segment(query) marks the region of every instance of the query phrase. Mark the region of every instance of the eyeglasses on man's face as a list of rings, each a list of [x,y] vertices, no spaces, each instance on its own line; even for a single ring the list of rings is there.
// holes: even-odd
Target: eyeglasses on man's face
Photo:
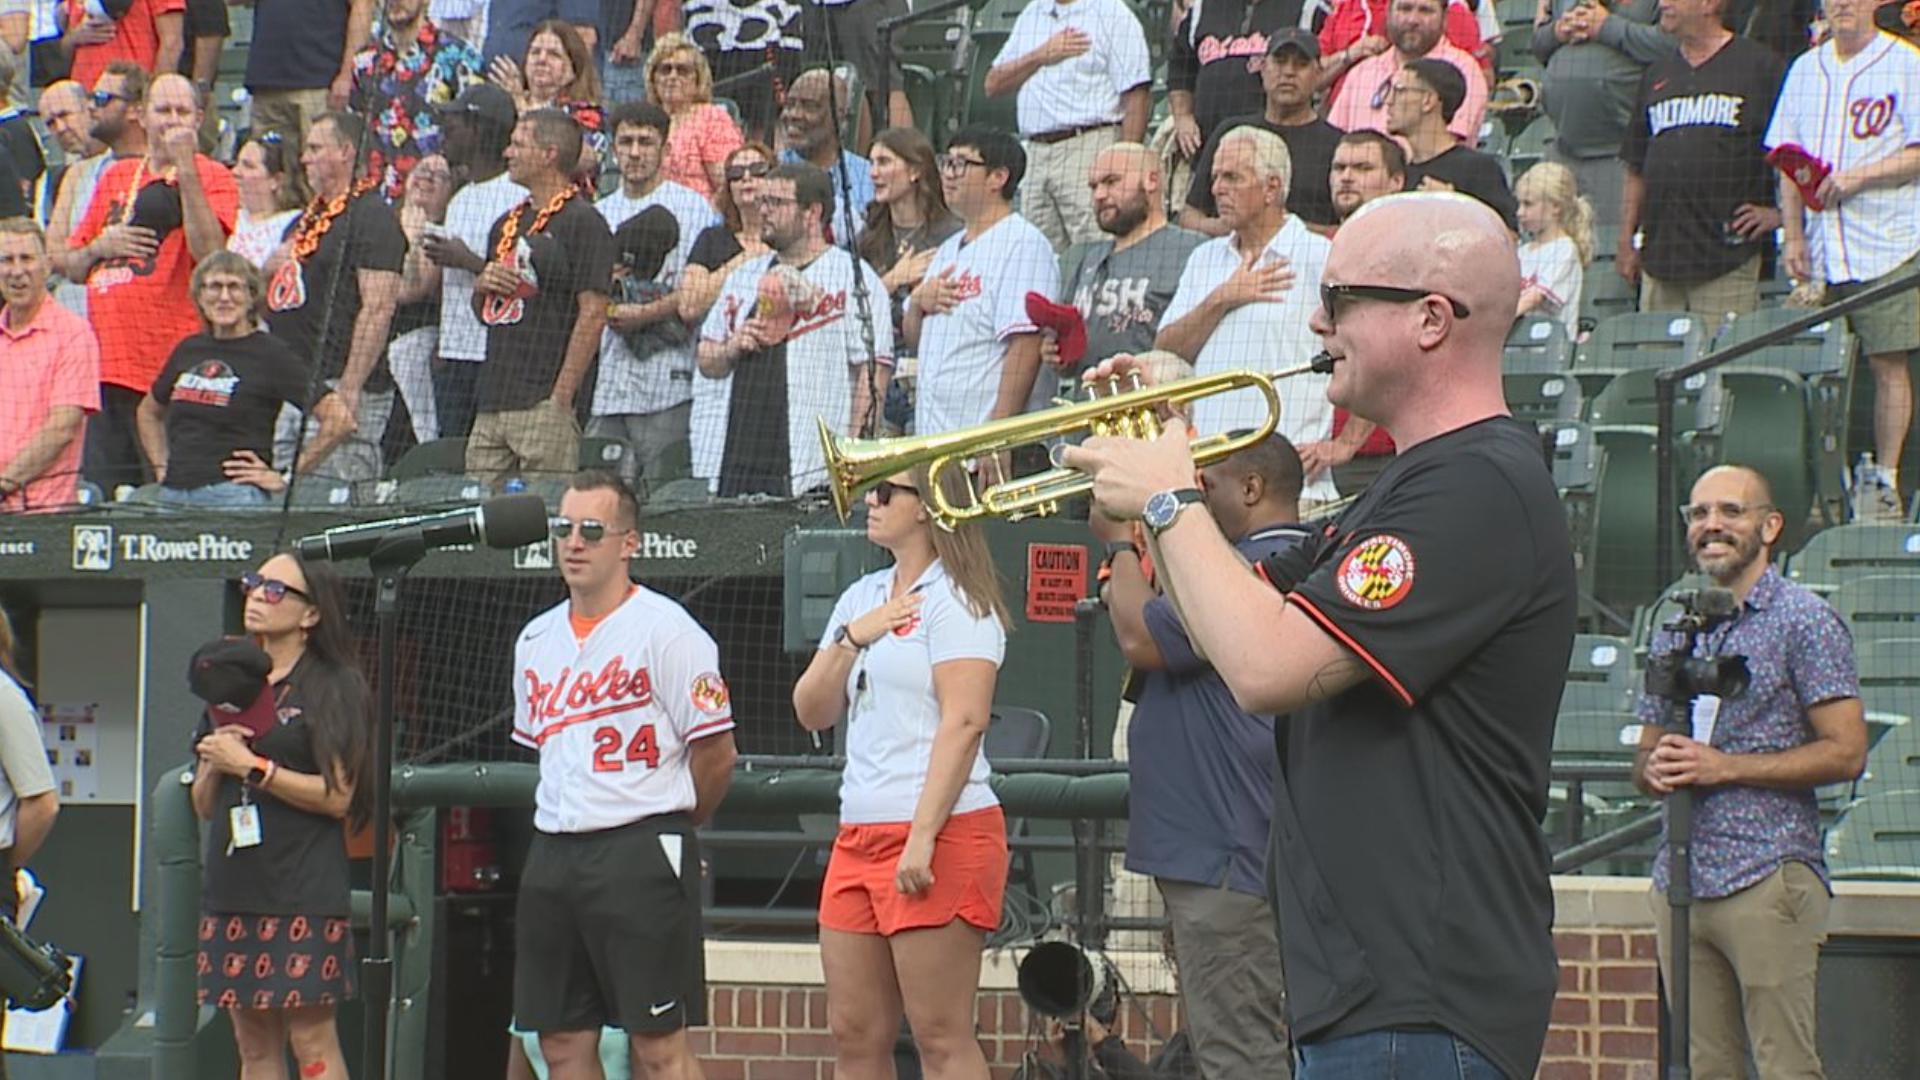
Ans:
[[[1323,284],[1320,288],[1320,301],[1330,323],[1337,324],[1344,311],[1357,301],[1366,300],[1403,304],[1418,302],[1432,295],[1447,301],[1455,318],[1464,319],[1470,315],[1470,309],[1458,300],[1433,290],[1385,285],[1355,284]]]
[[[1766,513],[1776,509],[1770,504],[1753,504],[1732,500],[1682,504],[1678,509],[1682,522],[1689,527],[1704,523],[1716,514],[1722,520],[1734,521],[1746,519],[1749,515]]]
[[[970,168],[987,168],[986,163],[982,160],[951,153],[937,155],[936,164],[942,174],[955,177],[963,176]]]

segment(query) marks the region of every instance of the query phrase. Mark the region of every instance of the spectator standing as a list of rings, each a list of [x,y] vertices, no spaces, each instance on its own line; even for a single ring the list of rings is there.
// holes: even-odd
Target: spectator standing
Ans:
[[[67,236],[90,204],[101,173],[111,162],[111,153],[92,133],[93,121],[90,97],[81,83],[63,79],[48,86],[38,100],[41,118],[60,145],[67,163],[58,170],[58,179],[51,184],[56,193],[52,205],[45,211],[46,241],[49,251],[65,251]],[[54,287],[54,297],[67,309],[83,317],[87,314],[84,283],[63,278]]]
[[[1329,243],[1286,211],[1292,168],[1285,142],[1273,133],[1252,127],[1227,132],[1216,152],[1213,168],[1214,196],[1229,234],[1203,243],[1190,256],[1171,302],[1163,314],[1155,346],[1189,360],[1198,376],[1247,367],[1268,371],[1297,365],[1321,350],[1308,324],[1314,306],[1301,298],[1317,295]],[[1302,374],[1276,385],[1282,406],[1277,430],[1296,446],[1330,438],[1331,407],[1326,398],[1326,375]],[[1264,398],[1252,390],[1211,396],[1195,403],[1192,424],[1197,434],[1216,434],[1258,426],[1267,412]],[[1301,497],[1303,513],[1338,497],[1330,478],[1309,479]]]
[[[1611,5],[1597,0],[1542,0],[1536,19],[1532,50],[1547,69],[1542,88],[1544,109],[1556,128],[1548,157],[1572,168],[1600,226],[1621,224],[1624,177],[1620,153],[1645,68],[1673,51],[1674,41],[1658,24],[1660,0],[1616,0]]]
[[[1093,158],[1116,142],[1142,143],[1146,136],[1152,75],[1145,37],[1138,18],[1122,0],[1038,0],[1022,9],[984,82],[989,96],[1016,94],[1017,124],[1027,147],[1028,173],[1021,200],[1022,212],[1060,252],[1072,244],[1094,242],[1100,237],[1086,180]]]
[[[467,443],[466,470],[498,487],[511,475],[535,471],[564,476],[577,468],[580,428],[575,414],[576,398],[597,355],[607,314],[614,244],[610,231],[573,182],[584,142],[579,124],[557,109],[537,109],[519,119],[507,151],[508,175],[528,190],[528,197],[494,224],[487,243],[488,261],[476,280],[474,306],[487,331],[487,355],[477,385],[477,415]]]
[[[302,449],[298,472],[310,474],[351,430],[352,416],[336,394],[323,388],[315,395],[308,362],[260,325],[266,290],[258,271],[236,252],[217,252],[195,268],[192,281],[194,300],[205,330],[180,342],[141,404],[139,416],[141,443],[160,485],[159,498],[164,504],[205,509],[266,506],[287,481],[269,468],[277,420],[283,407],[312,412],[320,422],[317,438]]]
[[[436,414],[442,436],[465,437],[472,428],[480,366],[487,358],[487,332],[471,304],[477,275],[483,268],[492,225],[528,197],[525,187],[506,174],[505,152],[517,118],[509,94],[490,83],[465,88],[442,116],[445,150],[457,185],[441,229],[423,229],[421,252],[441,267],[441,293],[439,349],[441,363],[435,367]]]
[[[725,183],[716,202],[723,221],[697,236],[677,292],[681,318],[692,327],[703,324],[729,275],[738,267],[769,250],[763,239],[758,190],[773,165],[773,151],[763,144],[748,142],[728,157]],[[729,421],[730,379],[695,378],[689,422],[692,476],[708,482],[716,490]]]
[[[1251,126],[1277,133],[1287,145],[1297,179],[1289,194],[1289,211],[1315,230],[1329,235],[1337,220],[1332,203],[1329,177],[1334,151],[1343,132],[1321,118],[1314,109],[1314,92],[1320,57],[1320,44],[1308,32],[1294,28],[1273,35],[1261,71],[1265,111],[1227,119],[1207,142],[1194,165],[1194,177],[1180,214],[1181,226],[1209,236],[1225,235],[1212,198],[1212,160],[1222,134],[1242,126]]]
[[[1516,205],[1500,160],[1457,141],[1451,129],[1468,90],[1457,66],[1431,57],[1409,63],[1395,74],[1389,86],[1388,132],[1405,140],[1408,150],[1406,187],[1410,190],[1454,190],[1476,198],[1494,210],[1510,230],[1517,231]]]
[[[828,479],[820,442],[820,423],[841,435],[869,431],[884,398],[893,358],[891,326],[876,317],[870,355],[851,292],[863,286],[876,303],[885,289],[875,270],[825,240],[824,223],[833,210],[833,195],[825,171],[802,163],[774,168],[759,186],[763,239],[772,251],[744,264],[731,274],[702,328],[698,356],[701,374],[709,379],[732,376],[726,446],[718,477],[721,497],[752,494],[795,495],[824,486]]]
[[[304,147],[306,129],[322,112],[344,110],[350,106],[354,80],[354,59],[369,42],[376,0],[252,0],[255,11],[253,39],[248,52],[245,86],[251,96],[251,126],[257,131],[275,130]]]
[[[869,126],[862,126],[863,131],[874,127],[913,126],[914,120],[905,89],[907,81],[896,57],[881,55],[880,21],[905,16],[909,11],[907,0],[807,0],[809,18],[803,32],[813,56],[834,66],[851,65],[865,90]],[[884,64],[888,90],[883,100],[879,92]]]
[[[154,80],[145,97],[144,128],[151,138],[145,155],[115,161],[100,177],[93,200],[68,241],[67,276],[87,281],[90,316],[100,343],[103,408],[88,430],[88,477],[108,492],[121,483],[142,483],[146,472],[138,446],[136,409],[176,344],[199,329],[190,294],[190,275],[196,262],[224,249],[237,214],[237,192],[229,170],[196,150],[200,111],[196,90],[184,76],[164,75]]]
[[[1476,57],[1444,39],[1446,0],[1392,0],[1386,28],[1392,46],[1351,68],[1337,96],[1329,107],[1327,120],[1342,131],[1368,129],[1388,132],[1394,85],[1398,73],[1409,64],[1424,59],[1447,63],[1456,69],[1463,82],[1464,96],[1445,124],[1455,139],[1470,147],[1478,144],[1488,96],[1485,75]]]
[[[385,0],[380,29],[368,46],[355,55],[351,110],[367,119],[375,136],[369,157],[371,169],[381,177],[381,193],[392,203],[405,193],[405,176],[422,156],[440,152],[441,135],[437,110],[451,103],[465,87],[484,81],[480,54],[473,46],[447,33],[426,16],[427,0]]]
[[[1058,289],[1057,259],[1043,234],[1012,209],[1011,200],[1025,171],[1025,154],[1010,134],[975,125],[957,132],[939,163],[946,202],[965,226],[939,246],[923,280],[910,295],[903,318],[903,336],[919,353],[914,424],[916,434],[937,434],[1021,413],[1050,400],[1058,390],[1058,379],[1040,378],[1040,332],[1027,313],[1026,296],[1032,291],[1052,300]]]
[[[596,0],[495,0],[488,7],[484,54],[489,62],[501,57],[519,57],[526,53],[532,39],[544,22],[557,21],[570,25],[584,45],[588,53],[592,53],[599,40],[602,4]]]
[[[33,110],[29,106],[30,98],[13,94],[11,87],[11,58],[0,48],[0,153],[9,159],[16,174],[16,187],[36,208],[44,202],[37,193],[46,170],[46,159],[40,136],[32,121]]]
[[[1812,194],[1822,208],[1818,210],[1791,180],[1783,179],[1779,188],[1786,270],[1795,280],[1826,282],[1832,295],[1841,298],[1911,272],[1920,249],[1920,54],[1906,41],[1875,27],[1871,0],[1828,0],[1830,38],[1792,63],[1764,142],[1769,149],[1793,144],[1832,169]],[[1908,355],[1920,345],[1920,302],[1906,293],[1853,313],[1847,318],[1869,360],[1874,379],[1874,448],[1878,464],[1855,485],[1855,516],[1863,520],[1896,522],[1905,518],[1898,471],[1914,412]]]
[[[1625,167],[1617,270],[1631,283],[1639,276],[1642,311],[1694,311],[1712,320],[1756,310],[1763,251],[1781,223],[1773,171],[1766,162],[1764,139],[1786,71],[1784,62],[1768,48],[1724,28],[1725,0],[1674,0],[1661,7],[1659,26],[1674,37],[1678,48],[1654,61],[1643,75],[1621,152]],[[1635,231],[1644,235],[1637,248],[1632,241]]]
[[[10,89],[15,99],[26,100],[32,91],[30,72],[35,40],[42,32],[57,32],[59,20],[57,12],[38,0],[0,0],[0,48],[11,63]]]
[[[840,125],[850,93],[844,79],[821,68],[804,72],[790,87],[780,114],[785,147],[780,154],[781,163],[808,163],[828,172],[836,197],[837,215],[826,223],[828,241],[836,244],[858,233],[858,223],[864,220],[874,192],[869,161],[842,145]],[[850,193],[851,201],[842,206],[842,192]]]
[[[0,315],[0,512],[53,509],[75,504],[87,416],[98,411],[100,400],[99,352],[94,333],[83,318],[50,301],[47,285],[50,267],[45,238],[37,225],[24,219],[0,220],[0,296],[6,303]]]
[[[145,155],[149,140],[144,113],[149,85],[148,75],[139,66],[128,61],[115,61],[95,81],[91,96],[92,110],[92,136],[106,146],[115,161]]]
[[[353,433],[333,452],[322,475],[349,482],[377,481],[384,473],[383,441],[394,403],[394,382],[383,360],[399,292],[406,243],[396,217],[377,192],[378,177],[365,172],[366,123],[354,114],[328,112],[316,117],[308,127],[302,158],[313,197],[293,226],[286,245],[267,263],[267,321],[270,329],[310,365],[353,415]],[[284,468],[319,437],[318,418],[307,416],[303,435],[299,416],[284,413],[275,441],[275,462]]]
[[[440,437],[434,369],[437,362],[443,277],[441,267],[427,256],[424,242],[429,229],[442,230],[453,191],[452,169],[446,159],[437,153],[422,157],[408,175],[405,195],[397,213],[407,247],[387,352],[388,366],[409,418],[416,443],[424,444]]]
[[[960,219],[948,209],[942,189],[935,152],[926,135],[913,128],[890,128],[877,133],[869,153],[875,194],[859,237],[858,251],[862,260],[879,272],[888,294],[896,345],[899,341],[900,321],[908,293],[922,281],[939,245],[963,228]]]
[[[1518,248],[1523,282],[1516,315],[1535,313],[1561,322],[1570,340],[1576,340],[1585,266],[1592,256],[1592,211],[1584,198],[1578,195],[1576,181],[1571,170],[1555,162],[1540,162],[1523,174],[1516,187],[1517,217],[1526,240]],[[1659,307],[1644,307],[1648,311],[1667,310]]]
[[[0,899],[0,905],[11,911],[19,910],[15,871],[29,862],[42,846],[59,814],[60,802],[40,732],[40,715],[25,690],[30,686],[16,661],[14,632],[4,609],[0,609],[0,841]],[[0,1080],[6,1076],[5,1064],[0,1064]]]
[[[659,474],[668,448],[687,441],[694,379],[694,337],[681,319],[675,290],[698,235],[721,219],[704,196],[665,177],[662,168],[672,122],[660,106],[643,102],[615,107],[610,121],[615,137],[614,153],[621,172],[621,187],[595,206],[616,236],[615,299],[608,309],[587,435],[623,439],[632,451],[629,459],[651,483]],[[647,225],[640,215],[657,208],[652,220],[665,229],[664,260],[656,258],[657,269],[646,272],[624,261],[635,245],[629,238]]]
[[[1215,0],[1191,5],[1174,30],[1167,52],[1168,105],[1174,122],[1176,148],[1185,158],[1194,158],[1225,119],[1260,111],[1263,99],[1260,69],[1274,35],[1301,26],[1303,6],[1300,0]]]
[[[1388,433],[1371,421],[1357,416],[1335,405],[1329,439],[1299,446],[1306,478],[1314,479],[1330,468],[1334,485],[1342,496],[1356,495],[1365,489],[1393,459],[1397,448]],[[1343,134],[1335,150],[1331,174],[1332,202],[1342,223],[1366,204],[1384,195],[1403,191],[1406,185],[1406,158],[1400,143],[1377,131],[1364,130]]]
[[[645,84],[651,99],[673,118],[664,164],[667,179],[711,198],[724,185],[724,162],[743,142],[740,130],[727,110],[713,102],[712,75],[704,54],[687,38],[677,33],[662,36],[647,57]]]
[[[295,147],[277,132],[268,132],[248,139],[241,147],[232,170],[238,193],[239,210],[226,248],[243,256],[257,269],[262,269],[280,247],[307,200]]]
[[[1849,630],[1842,618],[1817,595],[1783,578],[1773,566],[1773,550],[1786,526],[1765,477],[1744,465],[1712,468],[1695,483],[1682,513],[1696,566],[1719,587],[1733,591],[1740,604],[1734,620],[1708,632],[1702,644],[1707,655],[1745,655],[1754,679],[1744,694],[1718,702],[1706,721],[1696,709],[1692,736],[1667,731],[1668,702],[1643,694],[1638,709],[1642,725],[1634,779],[1644,794],[1661,799],[1684,787],[1695,789],[1691,857],[1691,1068],[1700,1076],[1737,1076],[1745,1072],[1750,1051],[1761,1076],[1822,1076],[1816,1041],[1816,986],[1820,946],[1825,941],[1830,892],[1816,787],[1858,779],[1866,762],[1868,738]],[[1669,903],[1670,846],[1664,827],[1649,898],[1657,924],[1660,966],[1670,988],[1675,943]],[[1652,656],[1671,654],[1680,639],[1664,629],[1651,642]]]
[[[801,24],[806,7],[791,0],[687,0],[683,7],[685,34],[701,48],[709,60],[718,93],[734,101],[739,110],[744,138],[774,144],[775,121],[780,109],[775,87],[791,86],[805,54]]]
[[[1067,293],[1085,321],[1087,336],[1086,364],[1090,365],[1118,354],[1150,351],[1191,253],[1206,239],[1202,235],[1169,224],[1164,209],[1164,180],[1160,158],[1140,143],[1121,143],[1104,150],[1093,162],[1087,179],[1098,224],[1107,239],[1087,247],[1068,276]],[[1057,344],[1050,333],[1043,342],[1042,357],[1049,365],[1057,364]]]
[[[1320,84],[1326,87],[1328,101],[1338,96],[1347,72],[1358,62],[1380,54],[1392,45],[1387,37],[1389,0],[1338,0],[1319,26],[1317,37],[1321,58]],[[1445,14],[1445,36],[1447,41],[1465,52],[1481,56],[1485,42],[1474,12],[1459,0],[1449,0]],[[1482,9],[1493,6],[1483,0]]]
[[[112,61],[128,60],[152,75],[181,71],[186,0],[130,0],[116,18],[84,0],[59,0],[62,27],[61,48],[72,56],[69,77],[85,85],[92,85]]]

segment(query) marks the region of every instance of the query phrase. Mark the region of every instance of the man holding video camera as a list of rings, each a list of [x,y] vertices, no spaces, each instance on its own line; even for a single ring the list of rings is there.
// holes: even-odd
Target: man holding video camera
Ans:
[[[1815,994],[1819,946],[1824,940],[1830,893],[1815,788],[1860,776],[1868,742],[1849,630],[1838,614],[1818,596],[1784,579],[1771,565],[1771,552],[1786,524],[1764,475],[1745,465],[1722,465],[1700,476],[1681,512],[1696,567],[1739,602],[1733,617],[1700,635],[1696,657],[1745,657],[1752,682],[1739,696],[1695,698],[1691,737],[1662,730],[1667,700],[1643,694],[1638,711],[1643,724],[1634,777],[1639,789],[1660,799],[1685,786],[1696,789],[1691,852],[1691,1064],[1700,1079],[1745,1077],[1749,1041],[1761,1076],[1821,1076],[1815,1041]],[[1672,981],[1672,923],[1667,895],[1670,853],[1665,833],[1654,864],[1652,901],[1663,977]],[[1679,639],[1664,629],[1651,642],[1652,656],[1671,652]]]

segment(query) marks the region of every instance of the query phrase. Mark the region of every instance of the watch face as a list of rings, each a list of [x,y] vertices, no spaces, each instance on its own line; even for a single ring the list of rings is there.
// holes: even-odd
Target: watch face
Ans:
[[[1180,505],[1172,492],[1162,491],[1151,496],[1145,505],[1143,512],[1143,522],[1152,529],[1161,529],[1170,524]]]

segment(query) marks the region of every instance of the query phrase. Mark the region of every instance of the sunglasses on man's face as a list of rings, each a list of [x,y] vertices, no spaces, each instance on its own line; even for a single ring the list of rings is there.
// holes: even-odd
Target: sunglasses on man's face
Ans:
[[[280,604],[289,593],[306,601],[311,602],[311,597],[304,590],[279,580],[266,577],[256,572],[249,572],[242,576],[239,583],[244,596],[249,596],[259,590],[263,598],[268,604]]]
[[[725,175],[728,182],[738,182],[750,177],[756,178],[765,176],[770,171],[770,166],[764,162],[754,162],[756,163],[732,165],[727,167]]]
[[[590,545],[599,543],[611,532],[619,532],[605,523],[596,519],[583,519],[576,522],[563,517],[555,517],[550,520],[551,534],[555,540],[564,541],[569,540],[577,528],[581,541]]]
[[[918,498],[920,494],[919,489],[913,486],[899,483],[888,480],[883,480],[877,484],[873,490],[877,504],[883,506],[889,505],[897,493],[906,493]]]
[[[1399,304],[1414,303],[1433,295],[1447,301],[1455,318],[1466,319],[1470,313],[1466,305],[1453,298],[1432,290],[1382,285],[1354,284],[1324,284],[1320,286],[1321,305],[1330,323],[1337,324],[1344,308],[1357,300],[1371,300]]]
[[[116,100],[121,101],[130,100],[122,95],[109,91],[95,91],[91,96],[91,100],[96,107],[104,108]]]

